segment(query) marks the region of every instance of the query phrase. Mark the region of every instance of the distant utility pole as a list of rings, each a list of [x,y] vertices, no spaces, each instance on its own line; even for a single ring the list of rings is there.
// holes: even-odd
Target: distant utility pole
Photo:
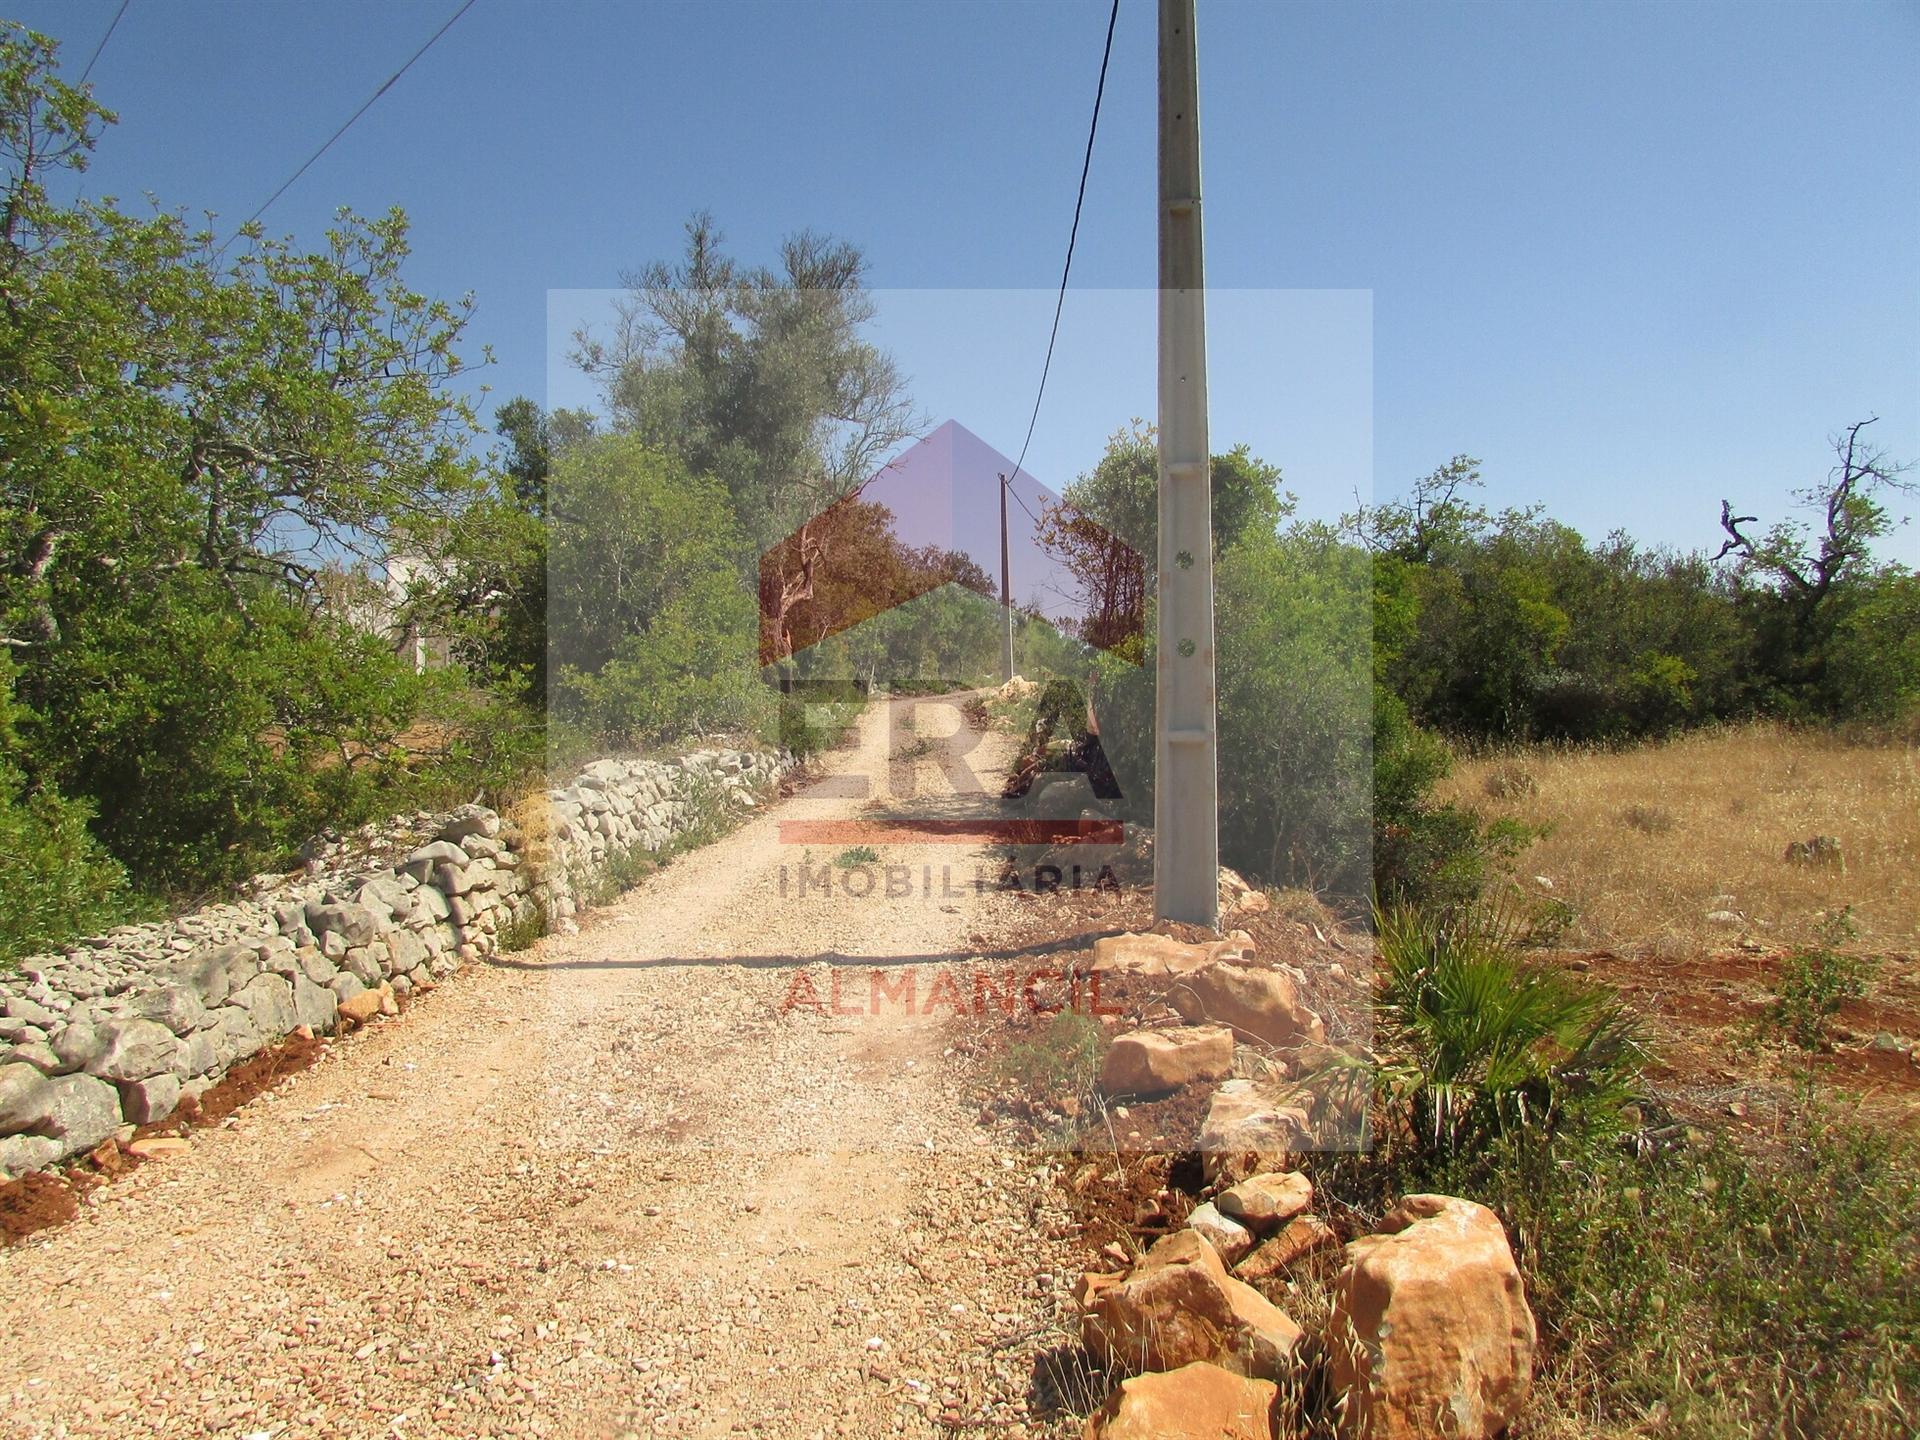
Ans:
[[[1003,611],[1002,656],[1002,672],[1003,682],[1012,680],[1014,674],[1013,643],[1013,615],[1011,599],[1007,502],[1009,477],[1002,472],[1000,478],[1000,536],[1001,600]]]
[[[1193,0],[1160,0],[1159,196],[1160,200],[1158,589],[1154,857],[1157,917],[1213,927],[1218,921],[1218,820],[1216,695],[1197,68]]]

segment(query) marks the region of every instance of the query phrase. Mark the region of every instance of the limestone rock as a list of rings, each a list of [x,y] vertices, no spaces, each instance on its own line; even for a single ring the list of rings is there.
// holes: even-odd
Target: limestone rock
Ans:
[[[1224,1083],[1213,1099],[1198,1136],[1205,1174],[1211,1179],[1250,1176],[1264,1171],[1283,1170],[1290,1156],[1309,1147],[1311,1130],[1305,1110],[1285,1104],[1279,1097],[1250,1080],[1238,1079]]]
[[[218,1025],[211,1033],[216,1067],[224,1067],[256,1053],[267,1040],[248,1009],[237,1005],[221,1006]]]
[[[258,956],[251,946],[232,943],[194,952],[173,967],[171,973],[174,981],[193,990],[204,1007],[216,1006],[224,1002],[233,990],[246,983],[258,971]]]
[[[1115,1038],[1103,1062],[1099,1086],[1106,1094],[1147,1096],[1167,1093],[1189,1083],[1223,1080],[1231,1074],[1233,1043],[1231,1031],[1218,1026],[1187,1026],[1161,1030],[1138,1031]]]
[[[1529,1388],[1537,1329],[1504,1231],[1493,1211],[1472,1202],[1440,1195],[1407,1196],[1384,1220],[1380,1231],[1347,1246],[1348,1262],[1337,1283],[1328,1331],[1330,1379],[1347,1400],[1341,1435],[1362,1440],[1418,1440],[1437,1435],[1464,1440],[1492,1440],[1516,1419]]]
[[[1311,1214],[1303,1214],[1286,1223],[1276,1235],[1262,1242],[1235,1267],[1236,1274],[1249,1281],[1268,1279],[1281,1273],[1311,1254],[1338,1245],[1338,1237],[1325,1221]]]
[[[1169,999],[1187,1021],[1230,1026],[1241,1037],[1279,1048],[1325,1041],[1322,1019],[1301,1001],[1294,979],[1283,970],[1216,962],[1187,976],[1173,990]]]
[[[293,987],[287,980],[276,974],[258,975],[237,993],[231,1003],[246,1010],[263,1038],[269,1041],[287,1033],[299,1022],[294,1006]]]
[[[171,1114],[178,1104],[181,1092],[181,1081],[173,1075],[158,1075],[148,1079],[126,1083],[119,1086],[121,1109],[126,1121],[135,1125],[154,1123]]]
[[[1231,1267],[1251,1251],[1255,1243],[1255,1236],[1244,1224],[1221,1213],[1214,1203],[1208,1202],[1197,1207],[1188,1215],[1187,1226],[1205,1238],[1227,1266]]]
[[[197,1032],[187,1040],[187,1068],[190,1076],[205,1076],[219,1065],[220,1061],[214,1033],[205,1030]]]
[[[333,964],[314,945],[301,945],[294,951],[294,959],[299,974],[315,984],[328,985],[338,972]]]
[[[0,1181],[11,1181],[55,1163],[64,1155],[61,1141],[39,1135],[17,1134],[0,1138]]]
[[[1245,1283],[1231,1277],[1210,1244],[1193,1230],[1183,1230],[1162,1238],[1144,1255],[1131,1273],[1113,1283],[1089,1285],[1082,1320],[1083,1341],[1096,1356],[1132,1371],[1173,1369],[1197,1361],[1210,1361],[1240,1374],[1277,1380],[1291,1373],[1302,1334],[1298,1326]]]
[[[1271,1414],[1278,1388],[1270,1381],[1246,1378],[1211,1363],[1198,1362],[1162,1373],[1148,1373],[1125,1380],[1089,1420],[1084,1433],[1088,1440],[1272,1440]]]
[[[108,1042],[100,1027],[88,1021],[73,1021],[52,1036],[51,1045],[63,1071],[83,1070],[98,1060],[105,1052]]]
[[[135,1081],[184,1068],[183,1046],[173,1032],[158,1021],[143,1019],[110,1021],[100,1028],[106,1042],[103,1052],[86,1067],[87,1072],[107,1081],[124,1082]]]
[[[364,905],[353,903],[331,903],[313,902],[306,905],[305,914],[309,928],[318,936],[331,932],[339,934],[349,947],[368,944],[381,933],[382,926],[376,913]]]
[[[411,971],[427,959],[427,948],[423,941],[410,930],[397,930],[389,933],[387,939],[392,967],[397,971]]]
[[[76,1074],[58,1077],[48,1082],[53,1091],[46,1115],[36,1128],[60,1141],[63,1154],[70,1155],[92,1149],[113,1134],[122,1123],[118,1097],[113,1086],[89,1075]]]
[[[165,983],[130,996],[120,1007],[121,1017],[150,1020],[159,1023],[176,1035],[189,1033],[198,1026],[205,1012],[205,1007],[194,987],[179,983]]]
[[[0,1133],[14,1133],[37,1129],[46,1117],[53,1100],[52,1084],[37,1066],[14,1062],[0,1065]]]
[[[1271,1231],[1307,1210],[1311,1203],[1313,1192],[1311,1182],[1301,1173],[1269,1173],[1254,1176],[1221,1193],[1216,1202],[1221,1213],[1257,1230]]]
[[[1138,934],[1129,932],[1118,936],[1101,937],[1095,941],[1090,969],[1094,972],[1133,974],[1152,976],[1183,975],[1198,971],[1224,956],[1244,954],[1244,948],[1240,942],[1229,940],[1192,944],[1154,933]]]
[[[49,1076],[61,1073],[63,1068],[53,1048],[43,1041],[29,1041],[15,1045],[7,1055],[0,1058],[0,1063],[24,1063]],[[0,1125],[0,1133],[4,1133],[5,1127]]]
[[[439,831],[439,839],[458,844],[473,836],[479,836],[490,840],[500,835],[501,823],[498,813],[478,805],[466,805],[452,812]]]
[[[315,984],[302,976],[294,982],[292,1002],[295,1016],[299,1024],[316,1033],[323,1033],[333,1029],[339,999],[331,989]]]

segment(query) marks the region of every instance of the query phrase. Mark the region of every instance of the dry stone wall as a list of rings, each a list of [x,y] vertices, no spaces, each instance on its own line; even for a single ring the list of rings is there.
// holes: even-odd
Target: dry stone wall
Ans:
[[[791,766],[790,758],[769,752],[703,748],[674,760],[602,760],[531,808],[524,826],[479,805],[400,819],[382,830],[316,841],[296,874],[257,877],[245,897],[162,922],[122,928],[23,963],[0,979],[0,1178],[8,1180],[88,1152],[132,1126],[158,1121],[220,1080],[231,1066],[303,1027],[316,1034],[397,1006],[396,998],[495,953],[503,933],[570,926],[583,897],[607,888],[630,853],[658,854],[704,820],[753,808]]]

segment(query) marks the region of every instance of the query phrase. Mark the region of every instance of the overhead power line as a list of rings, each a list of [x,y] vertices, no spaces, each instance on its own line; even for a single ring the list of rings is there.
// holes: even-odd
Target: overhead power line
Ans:
[[[131,0],[123,0],[113,18],[88,60],[80,76],[79,85],[85,85],[94,67],[130,5]]]
[[[1037,423],[1057,339],[1097,132],[1120,0],[1113,0],[1107,29],[1069,240],[1044,363],[1029,424],[1013,474],[1009,479],[1009,490],[1022,468]],[[1014,499],[1027,509],[1016,491]]]
[[[295,183],[430,49],[471,9],[476,0],[465,0],[458,9],[341,125],[269,196],[220,248],[221,253],[249,225],[259,218]]]

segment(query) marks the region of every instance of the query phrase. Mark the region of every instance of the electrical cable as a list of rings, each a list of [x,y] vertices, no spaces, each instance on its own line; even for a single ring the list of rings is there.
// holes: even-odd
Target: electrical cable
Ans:
[[[1028,509],[1013,488],[1025,459],[1037,423],[1057,339],[1081,216],[1109,65],[1120,0],[1113,0],[1109,19],[1069,240],[1045,359],[1027,433],[1007,487],[1024,509]]]
[[[220,247],[216,255],[224,252],[234,239],[265,212],[316,162],[472,7],[476,0],[464,0],[457,11],[423,44],[284,182],[253,213]]]
[[[88,60],[80,76],[79,85],[85,85],[91,72],[129,7],[131,0],[123,0],[113,18]]]

